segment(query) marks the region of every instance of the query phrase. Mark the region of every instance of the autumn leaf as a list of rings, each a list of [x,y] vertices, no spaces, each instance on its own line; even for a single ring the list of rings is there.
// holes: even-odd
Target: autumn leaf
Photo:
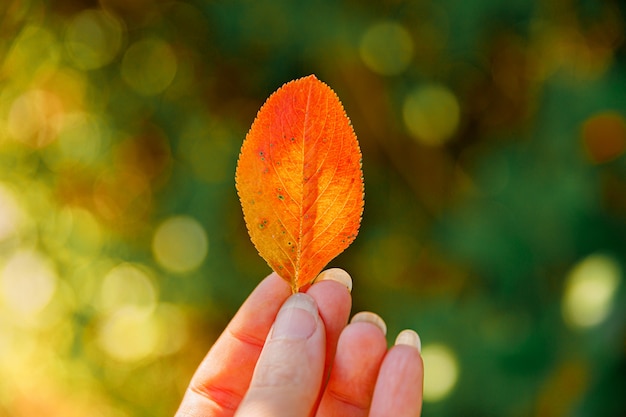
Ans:
[[[307,286],[329,262],[351,244],[357,235],[364,204],[360,149],[353,129],[340,101],[333,90],[314,76],[310,75],[287,83],[269,97],[258,113],[244,141],[236,170],[236,185],[250,238],[260,254],[275,272],[290,284],[294,293]]]

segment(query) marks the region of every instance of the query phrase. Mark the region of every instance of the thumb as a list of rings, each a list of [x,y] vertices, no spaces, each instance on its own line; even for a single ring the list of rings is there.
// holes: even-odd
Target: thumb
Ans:
[[[323,322],[319,315],[317,305],[312,297],[303,293],[296,293],[286,300],[278,314],[264,346],[254,371],[250,386],[236,413],[238,417],[251,416],[260,417],[305,416],[309,415],[321,389],[322,377],[325,359],[325,332]]]

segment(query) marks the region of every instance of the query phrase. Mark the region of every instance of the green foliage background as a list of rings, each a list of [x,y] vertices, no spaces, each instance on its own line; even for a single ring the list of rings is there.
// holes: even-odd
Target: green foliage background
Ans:
[[[248,240],[234,186],[234,168],[243,138],[265,98],[286,81],[313,73],[333,88],[341,98],[362,146],[367,205],[357,241],[331,264],[348,270],[354,279],[354,311],[376,310],[388,323],[390,342],[403,327],[418,330],[424,344],[447,347],[459,376],[444,397],[424,403],[424,416],[626,416],[626,290],[623,278],[626,256],[626,61],[623,2],[611,1],[444,0],[291,2],[287,1],[18,0],[0,5],[0,416],[172,416],[195,367],[248,293],[270,271]],[[200,265],[177,272],[154,257],[153,243],[158,227],[173,215],[195,220],[209,243]],[[585,325],[568,320],[566,300],[574,269],[590,259],[610,268],[585,277],[588,282],[613,282],[598,321]],[[453,130],[434,145],[407,127],[407,96],[433,86],[451,96],[459,109],[458,122],[452,119],[440,95],[430,96],[422,110]],[[391,23],[405,35],[379,35],[371,30],[380,22]],[[111,272],[120,268],[132,277],[108,291]],[[408,34],[408,51],[393,42]],[[135,312],[111,327],[130,306]],[[366,33],[374,33],[374,46],[365,44]],[[185,237],[171,244],[185,249]],[[384,71],[367,61],[371,54]]]

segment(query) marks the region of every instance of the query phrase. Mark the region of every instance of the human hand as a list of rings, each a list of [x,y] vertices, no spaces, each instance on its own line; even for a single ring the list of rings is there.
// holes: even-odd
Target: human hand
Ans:
[[[374,313],[358,313],[347,326],[351,305],[351,279],[345,271],[333,269],[322,273],[306,293],[291,294],[290,286],[274,273],[265,278],[250,295],[201,363],[191,381],[176,417],[219,417],[236,415],[242,417],[371,416],[420,416],[422,401],[423,367],[417,334],[411,330],[401,332],[394,346],[387,351],[384,322]]]

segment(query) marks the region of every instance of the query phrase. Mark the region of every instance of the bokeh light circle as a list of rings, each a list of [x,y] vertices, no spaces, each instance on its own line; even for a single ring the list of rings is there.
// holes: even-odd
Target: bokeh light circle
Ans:
[[[403,113],[404,121],[409,132],[418,142],[427,145],[435,146],[443,144],[456,132],[460,119],[460,107],[457,98],[447,87],[436,84],[430,84],[418,88],[409,94],[405,99],[403,106]]]
[[[28,249],[24,249],[16,252],[11,256],[0,271],[0,295],[4,300],[4,304],[10,308],[15,314],[17,319],[32,319],[48,305],[52,299],[56,290],[58,277],[51,261],[41,253]]]
[[[148,311],[152,311],[155,308],[157,299],[157,289],[155,284],[151,278],[145,270],[131,264],[123,263],[110,270],[103,279],[100,291],[99,306],[103,312],[110,312],[121,308],[130,306]]]
[[[20,32],[18,36],[13,40],[11,47],[2,63],[3,77],[3,81],[11,79],[12,83],[24,86],[30,85],[30,82],[42,75],[58,67],[61,55],[60,45],[52,30],[47,28],[35,25],[26,25]],[[7,40],[8,31],[2,41]]]
[[[579,328],[587,328],[601,323],[611,311],[614,297],[621,281],[622,272],[616,260],[609,256],[602,254],[594,254],[587,257],[574,266],[568,275],[562,303],[562,313],[566,322],[570,327]]]
[[[159,340],[159,327],[151,312],[148,312],[143,309],[132,306],[128,306],[120,309],[109,316],[100,329],[98,340],[100,347],[112,358],[122,362],[134,362],[147,358],[154,352]]]
[[[152,96],[163,92],[173,81],[177,71],[177,58],[169,44],[157,38],[148,38],[137,41],[128,48],[125,54],[122,62],[121,71],[122,77],[129,86],[138,93],[145,96]]]
[[[55,139],[61,127],[63,112],[63,107],[60,99],[54,94],[44,90],[35,89],[26,92],[17,98],[12,104],[9,113],[7,126],[9,134],[16,140],[35,148],[45,147]]]
[[[112,15],[100,10],[85,10],[74,17],[67,27],[65,42],[68,53],[72,61],[78,68],[86,70],[97,69],[107,64],[112,61],[119,51],[122,43],[123,27],[121,23]]]
[[[187,318],[182,309],[176,305],[168,303],[160,303],[154,314],[159,325],[162,330],[156,348],[156,353],[163,355],[167,355],[176,353],[186,344],[189,339],[189,335]]]
[[[431,402],[439,401],[447,397],[456,384],[458,379],[459,367],[455,354],[446,346],[441,344],[430,344],[423,347],[422,354],[425,369],[423,395],[424,401]]]
[[[89,164],[95,162],[101,154],[103,147],[104,140],[106,140],[105,131],[97,119],[92,115],[82,112],[74,112],[64,115],[62,124],[57,136],[57,140],[42,152],[42,156],[50,169],[55,171],[82,164]]]
[[[385,75],[397,75],[404,71],[410,63],[413,53],[413,41],[408,31],[401,24],[391,21],[384,21],[370,26],[365,32],[362,37],[359,50],[361,58],[367,67],[378,74]]]
[[[179,273],[189,272],[198,268],[206,256],[208,251],[208,240],[205,232],[202,226],[193,218],[186,216],[174,216],[163,221],[158,227],[154,235],[152,243],[152,249],[155,260],[164,268],[172,272]]]

